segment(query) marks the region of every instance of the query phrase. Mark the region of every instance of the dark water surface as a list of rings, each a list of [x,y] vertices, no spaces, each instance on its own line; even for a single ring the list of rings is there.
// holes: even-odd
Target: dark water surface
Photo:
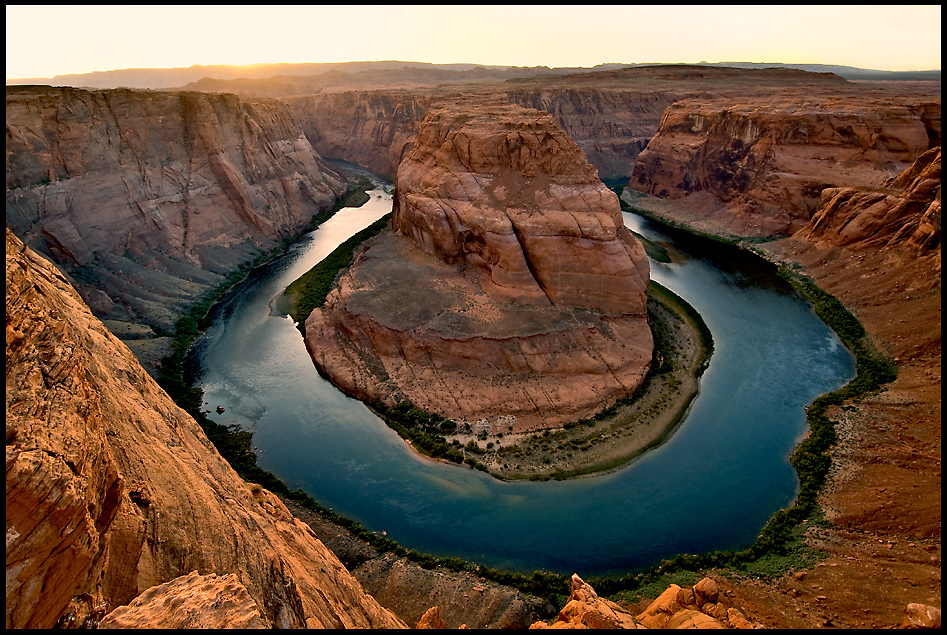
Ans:
[[[325,505],[418,551],[466,559],[494,567],[528,571],[539,569],[586,576],[632,571],[680,553],[746,548],[775,510],[792,504],[799,482],[786,457],[806,432],[804,407],[819,395],[842,386],[855,374],[852,357],[806,303],[775,275],[775,268],[755,256],[679,234],[673,237],[639,216],[625,213],[625,225],[670,249],[675,263],[652,263],[652,278],[686,299],[703,317],[714,337],[715,351],[687,417],[668,442],[618,472],[569,481],[505,483],[463,466],[429,462],[414,455],[400,438],[356,400],[345,396],[317,374],[298,331],[288,318],[270,315],[269,301],[346,238],[391,210],[390,185],[371,191],[372,200],[361,208],[345,209],[296,244],[288,255],[257,272],[216,310],[212,325],[197,345],[207,409],[222,405],[226,412],[209,416],[221,424],[237,423],[253,431],[260,465],[283,479],[290,488],[301,487]]]

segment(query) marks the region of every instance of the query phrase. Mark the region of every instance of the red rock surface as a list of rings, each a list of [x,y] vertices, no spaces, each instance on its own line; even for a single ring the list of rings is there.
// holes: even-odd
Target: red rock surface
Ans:
[[[399,170],[393,226],[398,235],[381,237],[363,254],[327,300],[306,322],[306,344],[318,368],[348,393],[393,404],[405,398],[417,407],[471,423],[485,417],[503,429],[545,427],[584,418],[638,389],[650,365],[652,342],[645,311],[649,265],[642,246],[622,225],[617,198],[602,185],[580,149],[561,132],[550,115],[509,105],[485,104],[474,108],[445,108],[429,113],[416,145]]]
[[[202,576],[195,571],[189,574],[150,588],[136,598],[128,605],[119,607],[110,612],[97,626],[101,629],[135,628],[140,629],[261,629],[266,627],[258,607],[245,588],[233,573],[222,576],[211,574]]]
[[[717,582],[710,578],[704,578],[692,587],[683,588],[673,583],[642,612],[635,614],[612,601],[599,597],[595,590],[577,575],[573,573],[571,594],[568,602],[559,613],[557,620],[551,623],[537,622],[531,625],[531,629],[694,629],[755,628],[741,610],[731,605],[718,592]]]
[[[901,171],[894,170],[871,186],[833,187],[821,192],[811,220],[790,237],[753,246],[769,258],[784,263],[811,277],[817,284],[840,300],[863,324],[873,345],[892,360],[899,370],[897,379],[879,391],[831,412],[839,440],[830,451],[832,466],[820,503],[830,523],[806,530],[807,544],[828,554],[825,560],[810,568],[767,582],[744,578],[728,584],[729,590],[762,624],[784,628],[890,628],[902,623],[907,605],[941,606],[941,362],[941,288],[939,107],[935,115],[923,108],[920,116],[935,147],[921,149]],[[709,231],[723,231],[721,216],[706,216],[676,199],[656,209],[665,219]],[[910,104],[915,98],[908,93],[900,101]]]
[[[644,314],[649,265],[642,247],[623,225],[617,197],[604,186],[578,146],[562,133],[551,115],[514,106],[492,106],[483,111],[447,108],[433,111],[426,118],[414,149],[399,166],[393,222],[393,230],[410,238],[418,248],[448,264],[464,264],[481,272],[487,294],[494,298],[541,306],[549,303],[597,309],[606,312]]]
[[[886,181],[881,188],[830,188],[822,191],[820,205],[808,226],[798,233],[798,238],[822,247],[829,246],[847,247],[858,252],[869,249],[890,251],[894,247],[904,247],[904,256],[925,255],[941,245],[941,148],[937,147],[925,152],[903,173]]]
[[[930,147],[931,135],[939,136],[939,115],[935,126],[929,112],[933,99],[832,94],[822,90],[813,92],[789,91],[785,94],[736,97],[692,98],[676,102],[664,113],[659,130],[638,158],[629,187],[662,198],[669,198],[731,234],[746,236],[788,235],[805,227],[818,205],[823,189],[834,187],[876,187],[905,168]]]
[[[77,625],[111,607],[127,603],[147,589],[195,570],[207,573],[236,574],[270,626],[403,627],[403,623],[375,602],[306,525],[292,516],[277,496],[243,481],[218,454],[196,422],[180,409],[140,366],[132,353],[98,321],[58,270],[6,231],[6,628],[49,628],[55,625]]]
[[[227,95],[121,90],[87,90],[33,86],[6,89],[6,222],[25,243],[71,271],[82,267],[81,293],[94,302],[99,317],[134,319],[171,330],[180,310],[223,280],[220,276],[303,228],[314,214],[331,206],[345,190],[345,182],[317,155],[285,105],[275,101],[250,101]]]

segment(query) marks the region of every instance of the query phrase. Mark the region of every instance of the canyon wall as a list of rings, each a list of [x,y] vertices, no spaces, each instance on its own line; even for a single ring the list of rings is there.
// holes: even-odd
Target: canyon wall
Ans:
[[[231,95],[37,87],[18,87],[6,89],[6,224],[32,248],[47,255],[71,274],[99,317],[140,322],[170,330],[180,311],[224,279],[222,275],[302,229],[314,214],[331,206],[347,185],[315,152],[286,106],[275,101],[247,101]]]
[[[637,157],[657,131],[662,112],[675,101],[690,93],[685,91],[630,91],[583,88],[524,88],[511,88],[506,91],[506,99],[518,105],[548,112],[554,116],[559,126],[581,147],[590,163],[596,167],[602,179],[628,178],[631,174]]]
[[[399,167],[391,234],[380,237],[362,253],[321,308],[312,312],[305,324],[307,346],[319,370],[349,394],[394,405],[404,399],[419,408],[471,423],[484,418],[500,429],[542,428],[586,418],[638,389],[651,364],[652,341],[645,306],[650,267],[642,246],[623,225],[617,197],[598,180],[597,172],[549,114],[500,102],[441,104],[428,113],[413,149]]]
[[[446,99],[458,103],[474,102],[488,96],[551,113],[560,127],[581,147],[590,163],[597,168],[602,178],[628,178],[634,167],[636,157],[655,133],[662,113],[672,102],[694,91],[629,91],[588,88],[559,88],[509,87],[502,86],[459,89],[450,87],[437,93],[434,89],[359,91],[282,98],[291,109],[315,149],[323,156],[340,158],[360,164],[393,179],[401,161],[412,148],[421,122],[433,102]]]
[[[412,148],[418,128],[433,97],[428,91],[354,91],[348,92],[285,98],[281,100],[289,106],[312,145],[321,155],[351,161],[393,179],[402,158]]]
[[[795,91],[771,95],[682,99],[669,107],[662,117],[659,129],[644,151],[639,154],[629,187],[661,198],[674,199],[677,208],[692,211],[691,217],[731,234],[757,237],[790,234],[803,228],[815,212],[825,188],[878,186],[910,165],[916,157],[940,141],[939,103],[930,98],[889,95],[836,95],[825,91]]]
[[[403,623],[369,597],[308,526],[293,517],[275,495],[243,481],[218,454],[195,421],[175,405],[139,365],[132,353],[97,320],[59,271],[6,230],[6,628],[42,628],[82,623],[130,601],[147,589],[193,572],[232,574],[253,600],[265,625],[288,627],[404,627]]]

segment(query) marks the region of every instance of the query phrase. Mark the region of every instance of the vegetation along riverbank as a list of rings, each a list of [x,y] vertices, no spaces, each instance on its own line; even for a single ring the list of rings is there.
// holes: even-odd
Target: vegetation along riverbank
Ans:
[[[821,555],[804,546],[802,538],[805,520],[810,527],[823,521],[814,499],[824,483],[829,461],[826,450],[834,441],[833,422],[824,414],[829,405],[870,393],[892,377],[890,367],[866,349],[867,360],[858,364],[858,376],[845,388],[817,399],[807,410],[812,434],[793,452],[792,462],[799,474],[801,485],[800,495],[793,507],[777,512],[763,530],[755,544],[746,550],[710,553],[701,555],[683,554],[644,571],[590,580],[602,595],[632,601],[652,585],[659,585],[696,578],[699,572],[717,568],[765,577],[776,576],[794,568],[811,566]],[[192,406],[188,409],[201,423],[221,453],[246,480],[259,484],[334,523],[354,541],[361,541],[377,554],[390,553],[429,569],[440,568],[449,570],[473,572],[484,578],[557,601],[568,593],[568,577],[545,572],[523,573],[496,570],[456,558],[440,558],[406,549],[387,537],[379,535],[321,505],[302,490],[291,490],[273,474],[257,466],[249,432],[212,423]],[[821,304],[831,309],[819,313],[834,330],[849,333],[841,338],[851,348],[852,336],[858,341],[858,322],[830,295],[810,289],[810,299],[819,311]],[[566,445],[586,432],[585,426],[576,424],[576,437],[548,440],[544,445]],[[565,466],[549,463],[550,477]],[[488,469],[481,456],[476,459],[483,469]]]

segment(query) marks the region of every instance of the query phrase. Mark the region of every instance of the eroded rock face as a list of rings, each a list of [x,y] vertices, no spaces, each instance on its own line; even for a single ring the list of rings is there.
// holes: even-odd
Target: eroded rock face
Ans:
[[[906,256],[924,256],[940,245],[941,223],[941,148],[937,147],[924,153],[903,173],[886,181],[881,188],[829,188],[822,192],[820,206],[807,227],[798,233],[798,238],[811,242],[819,246],[837,246],[855,250],[901,248]]]
[[[642,248],[622,223],[617,197],[599,181],[597,171],[587,162],[581,149],[560,131],[551,115],[513,106],[490,106],[483,112],[446,108],[432,112],[419,133],[416,147],[399,166],[393,226],[395,231],[410,238],[417,247],[444,263],[467,265],[479,271],[487,294],[494,298],[539,306],[552,304],[582,307],[617,313],[643,313],[650,266]]]
[[[662,113],[671,103],[688,95],[683,91],[646,91],[598,90],[586,87],[550,88],[515,88],[507,91],[506,96],[511,103],[548,112],[553,115],[560,126],[583,150],[591,164],[595,166],[603,180],[631,175],[637,157],[657,131]]]
[[[314,214],[331,206],[345,190],[345,182],[317,155],[285,105],[275,101],[250,101],[227,95],[119,90],[87,90],[33,86],[6,90],[6,222],[32,249],[47,255],[81,279],[80,290],[101,317],[138,320],[170,330],[180,310],[223,280],[220,276],[302,229]]]
[[[398,91],[353,91],[347,92],[285,98],[283,100],[291,109],[313,147],[323,156],[344,158],[394,179],[400,161],[413,146],[417,132],[432,98],[423,91],[412,92]]]
[[[143,369],[129,350],[96,319],[57,269],[20,242],[8,229],[6,235],[6,628],[49,628],[57,624],[81,624],[89,614],[127,603],[147,589],[194,571],[223,575],[234,573],[257,605],[266,626],[403,627],[403,623],[376,603],[306,525],[292,516],[275,495],[245,483],[218,454],[195,421],[175,405]]]
[[[544,613],[545,605],[543,600],[514,589],[487,582],[470,572],[451,572],[440,569],[427,571],[390,555],[373,559],[354,569],[352,573],[375,598],[400,616],[407,623],[434,629],[439,622],[441,628],[458,628],[464,625],[472,629],[520,629],[528,627],[535,619],[535,615]]]
[[[580,149],[556,126],[550,114],[492,102],[469,109],[444,107],[429,114],[418,136],[418,143],[400,167],[392,225],[396,233],[378,238],[360,257],[326,301],[306,322],[306,344],[318,368],[345,391],[364,399],[378,399],[393,405],[404,398],[419,407],[454,419],[503,421],[501,430],[552,426],[587,417],[639,388],[650,366],[652,341],[645,308],[649,266],[642,246],[622,224],[617,198],[599,180]]]
[[[446,98],[460,103],[488,95],[528,108],[533,108],[551,113],[560,127],[582,148],[589,162],[597,168],[602,178],[628,177],[632,172],[637,157],[657,130],[663,112],[668,105],[695,92],[681,89],[673,91],[602,89],[592,87],[546,88],[514,87],[502,85],[495,88],[469,89]],[[413,147],[422,121],[435,100],[443,100],[445,90],[436,95],[429,89],[359,91],[287,97],[282,99],[290,108],[313,146],[322,156],[343,158],[357,163],[394,179],[401,161]]]
[[[940,121],[931,119],[927,102],[912,98],[907,105],[894,98],[789,93],[784,96],[753,96],[741,102],[738,98],[685,99],[670,106],[664,114],[657,134],[638,157],[629,187],[662,198],[671,198],[733,234],[751,236],[787,235],[804,228],[818,206],[823,189],[834,187],[874,187],[908,167],[916,157],[930,148],[932,135],[939,139]]]

